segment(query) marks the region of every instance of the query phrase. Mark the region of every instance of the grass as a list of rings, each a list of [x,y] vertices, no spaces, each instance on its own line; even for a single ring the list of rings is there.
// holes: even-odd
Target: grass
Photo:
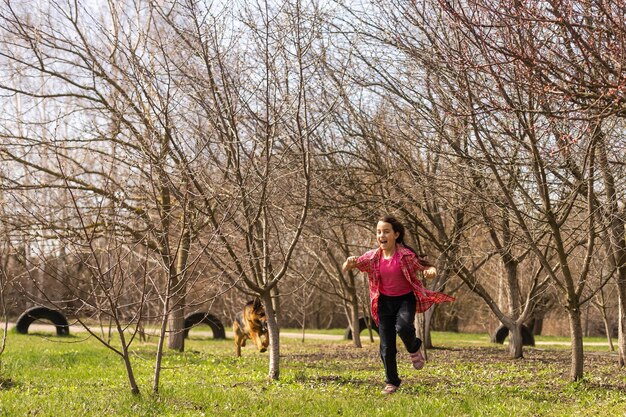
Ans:
[[[192,336],[186,343],[186,353],[168,352],[164,359],[161,388],[158,396],[150,393],[154,361],[155,343],[138,343],[133,346],[133,361],[142,393],[139,397],[131,396],[121,360],[92,339],[76,336],[60,338],[45,334],[25,335],[9,334],[7,350],[0,358],[0,416],[99,416],[105,414],[119,416],[363,416],[573,416],[623,416],[626,409],[626,375],[617,368],[614,354],[597,350],[588,354],[585,363],[586,379],[577,383],[568,382],[569,354],[567,349],[547,347],[525,348],[525,360],[509,360],[506,346],[490,344],[487,336],[435,332],[432,339],[439,348],[428,351],[429,361],[423,371],[413,371],[405,351],[399,350],[399,367],[403,383],[399,392],[387,398],[378,394],[384,384],[377,343],[371,344],[365,337],[363,349],[354,349],[348,341],[332,341],[285,339],[281,340],[281,377],[279,381],[267,381],[268,355],[258,353],[251,347],[244,348],[242,358],[235,360],[233,340],[222,341]]]

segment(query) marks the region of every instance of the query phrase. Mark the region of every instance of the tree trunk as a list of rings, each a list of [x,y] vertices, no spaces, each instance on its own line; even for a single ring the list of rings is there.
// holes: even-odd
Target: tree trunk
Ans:
[[[136,382],[133,371],[127,351],[125,351],[124,354],[124,362],[127,373],[127,375],[130,385],[132,394],[137,396],[140,395],[140,390]]]
[[[131,393],[134,395],[139,395],[140,391],[135,378],[134,373],[130,359],[129,354],[128,346],[124,336],[123,329],[118,325],[118,332],[120,336],[123,355],[123,359],[129,382],[131,389]]]
[[[615,350],[612,339],[612,337],[610,325],[607,314],[606,313],[606,308],[603,306],[601,309],[601,311],[603,322],[605,329],[605,331],[611,352],[614,352]]]
[[[543,319],[544,321],[543,314],[541,317],[537,317],[533,318],[532,325],[532,333],[535,337],[542,334],[543,324]]]
[[[305,341],[306,333],[307,313],[307,308],[302,308],[302,322],[301,331],[302,335],[301,338],[301,342],[304,343]],[[305,304],[306,306],[306,304],[303,300],[303,304]]]
[[[278,325],[280,325],[282,318],[282,310],[280,302],[280,297],[281,295],[278,286],[274,286],[271,290],[271,294],[272,298],[271,297],[274,313],[275,311],[275,318]]]
[[[370,343],[373,343],[374,341],[373,335],[372,324],[374,320],[371,313],[371,304],[369,303],[364,303],[363,308],[363,316],[365,317],[369,317],[372,319],[370,320],[366,320],[367,325],[368,329],[368,333],[370,341]],[[366,310],[366,305],[364,304],[367,304],[367,308]],[[368,296],[369,298],[369,293]]]
[[[172,307],[168,319],[168,326],[169,330],[168,337],[168,348],[176,351],[183,352],[184,350],[184,307],[185,297],[176,292],[172,296],[171,302]],[[180,284],[179,280],[175,280],[175,287],[178,287]]]
[[[624,367],[626,364],[626,281],[626,277],[620,277],[618,280],[618,300],[619,304],[618,309],[619,313],[618,322],[618,363],[620,367]]]
[[[422,340],[425,348],[429,349],[433,348],[431,333],[431,322],[436,308],[436,304],[429,309],[423,313],[423,331]]]
[[[617,271],[618,303],[619,314],[618,319],[618,361],[620,368],[626,364],[626,240],[626,217],[624,212],[621,212],[618,204],[618,193],[615,184],[615,179],[608,160],[608,155],[605,137],[600,126],[596,127],[598,158],[599,164],[603,177],[605,185],[605,193],[608,204],[609,226],[609,240],[611,256],[611,262]]]
[[[159,389],[160,379],[160,375],[163,352],[163,347],[167,331],[169,303],[170,298],[171,286],[171,281],[168,279],[163,308],[163,314],[161,317],[161,326],[159,336],[155,361],[155,365],[153,383],[153,392],[157,393]]]
[[[518,274],[518,262],[511,254],[508,250],[503,250],[501,255],[506,272],[508,295],[508,302],[509,314],[513,321],[510,325],[506,325],[509,331],[509,352],[510,358],[515,359],[523,358],[523,344],[522,327],[523,323],[519,320],[521,312],[520,293]],[[504,235],[508,237],[504,243],[509,244],[510,237],[511,233],[509,227],[508,219],[506,219],[504,227],[505,231]]]
[[[577,381],[583,379],[583,336],[580,309],[578,305],[574,307],[569,307],[568,311],[569,317],[572,349],[571,362],[571,372],[570,376],[572,381]]]
[[[184,314],[186,294],[186,271],[189,254],[191,239],[189,227],[185,226],[181,238],[181,242],[176,261],[176,270],[170,273],[171,287],[171,309],[168,321],[169,329],[168,348],[182,352],[184,351]]]
[[[523,358],[523,344],[522,327],[522,323],[514,323],[509,329],[509,354],[512,359],[518,359]]]
[[[354,287],[350,292],[350,297],[351,301],[350,305],[351,321],[350,325],[352,332],[353,345],[358,348],[362,348],[362,344],[360,334],[361,330],[360,327],[358,298],[356,293],[356,289]]]
[[[270,294],[263,294],[261,298],[265,307],[269,336],[270,345],[269,346],[269,354],[270,358],[269,365],[269,371],[268,378],[271,380],[278,380],[280,376],[280,347],[279,334],[280,330],[277,322],[276,315]]]

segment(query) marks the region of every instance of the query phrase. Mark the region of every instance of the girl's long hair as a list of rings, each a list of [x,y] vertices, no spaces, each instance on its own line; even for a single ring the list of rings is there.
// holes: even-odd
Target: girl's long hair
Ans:
[[[405,237],[405,228],[403,224],[399,220],[392,216],[388,215],[384,215],[378,219],[378,221],[387,223],[391,224],[393,231],[400,234],[399,235],[395,242],[401,244],[415,254],[419,258],[421,263],[426,266],[432,266],[425,258],[425,254],[418,254],[415,249],[410,246],[404,241]]]

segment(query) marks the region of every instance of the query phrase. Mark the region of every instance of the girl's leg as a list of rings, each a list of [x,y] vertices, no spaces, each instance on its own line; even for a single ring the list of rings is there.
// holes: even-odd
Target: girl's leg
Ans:
[[[401,382],[398,373],[396,357],[397,350],[396,343],[396,324],[397,304],[391,297],[387,297],[381,294],[379,300],[378,310],[379,322],[380,352],[380,356],[385,369],[386,383],[399,386]]]
[[[422,342],[418,337],[417,339],[414,323],[416,307],[416,300],[413,292],[405,295],[400,303],[397,315],[397,320],[395,329],[400,337],[409,353],[414,353],[418,351],[421,346]]]

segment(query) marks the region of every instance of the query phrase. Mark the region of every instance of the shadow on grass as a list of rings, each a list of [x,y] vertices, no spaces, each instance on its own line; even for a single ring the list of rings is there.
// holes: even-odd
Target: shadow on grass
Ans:
[[[352,377],[348,377],[337,375],[320,375],[316,376],[310,376],[306,377],[305,381],[297,381],[300,382],[306,382],[318,384],[322,385],[335,384],[339,385],[360,386],[370,386],[373,384],[380,385],[380,382],[375,382],[365,379],[358,378]],[[293,380],[297,380],[295,376]]]
[[[13,329],[9,331],[15,334],[23,337],[27,337],[40,338],[50,341],[62,343],[80,343],[92,337],[88,334],[81,334],[57,335],[56,332],[38,331],[29,332],[28,334],[21,334]]]
[[[0,391],[4,391],[9,390],[17,385],[15,383],[12,379],[8,378],[0,377]]]

